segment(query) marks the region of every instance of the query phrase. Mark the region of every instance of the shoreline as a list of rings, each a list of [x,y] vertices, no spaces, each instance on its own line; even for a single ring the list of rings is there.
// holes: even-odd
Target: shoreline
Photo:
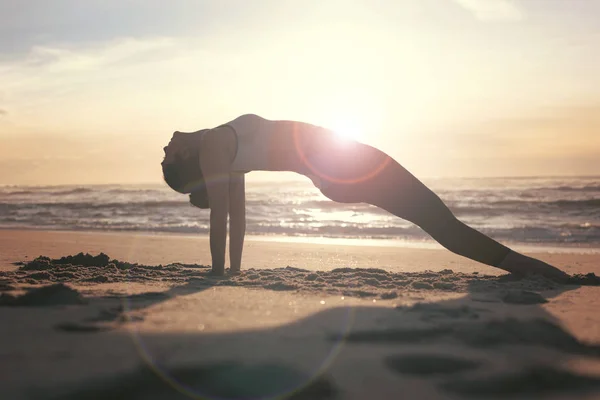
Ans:
[[[348,241],[320,241],[277,240],[259,236],[248,236],[244,248],[242,268],[271,269],[289,266],[315,271],[328,271],[338,268],[378,268],[393,272],[440,271],[446,269],[467,273],[502,275],[505,271],[457,255],[441,247],[409,246],[405,243],[383,245],[379,241],[374,244],[364,240]],[[141,232],[101,232],[79,231],[13,230],[0,229],[0,270],[14,270],[17,262],[29,261],[41,255],[55,258],[82,253],[98,254],[105,253],[112,259],[148,265],[179,263],[211,265],[209,237],[205,235],[187,235]],[[552,248],[532,248],[524,250],[514,247],[528,255],[540,259],[569,273],[585,273],[598,271],[599,249],[564,248],[554,252]],[[225,261],[228,267],[228,253]]]
[[[415,249],[446,250],[434,240],[377,239],[369,238],[353,238],[318,236],[261,235],[247,234],[245,240],[250,241],[298,244],[370,247],[385,247]],[[60,233],[94,235],[129,235],[155,237],[169,237],[192,238],[208,240],[210,235],[203,233],[163,232],[124,230],[120,231],[96,230],[53,229],[26,227],[0,227],[0,232],[29,232]],[[549,243],[545,242],[531,243],[500,241],[504,245],[521,252],[538,253],[581,254],[600,254],[600,244],[572,243]]]

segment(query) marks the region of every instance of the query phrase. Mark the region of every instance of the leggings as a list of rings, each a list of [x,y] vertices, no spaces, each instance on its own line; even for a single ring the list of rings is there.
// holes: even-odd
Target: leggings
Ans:
[[[438,196],[392,158],[379,150],[367,145],[353,142],[343,149],[339,148],[319,149],[317,155],[309,158],[311,164],[310,169],[320,176],[322,183],[320,190],[327,197],[334,201],[344,203],[366,203],[376,206],[417,225],[448,250],[460,255],[497,268],[510,249],[458,220]]]

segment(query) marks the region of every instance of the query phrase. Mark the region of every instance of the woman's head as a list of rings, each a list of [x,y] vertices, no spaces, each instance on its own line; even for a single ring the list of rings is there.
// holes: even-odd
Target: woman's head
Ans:
[[[201,189],[196,190],[189,194],[189,199],[190,203],[196,207],[203,209],[207,209],[210,208],[208,199],[208,195],[205,184]]]
[[[190,194],[190,202],[194,205],[201,208],[208,208],[208,198],[203,175],[200,167],[198,145],[193,133],[185,134],[176,131],[168,146],[164,148],[165,153],[165,157],[162,163],[163,178],[169,187],[178,192],[184,194]]]
[[[197,160],[195,161],[191,158],[184,159],[179,159],[174,162],[166,164],[162,164],[163,177],[168,186],[179,193],[186,194],[193,192],[199,185],[203,185],[203,177]]]

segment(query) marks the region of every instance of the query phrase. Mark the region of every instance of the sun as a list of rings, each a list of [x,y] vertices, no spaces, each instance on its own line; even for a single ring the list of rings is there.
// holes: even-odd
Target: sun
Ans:
[[[331,126],[333,131],[340,139],[360,141],[364,140],[365,130],[364,132],[363,124],[359,122],[356,118],[351,118],[342,118],[334,120]]]

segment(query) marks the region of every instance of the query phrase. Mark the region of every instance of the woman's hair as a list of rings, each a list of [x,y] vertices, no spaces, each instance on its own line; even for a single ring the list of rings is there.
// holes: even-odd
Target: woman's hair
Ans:
[[[174,162],[162,164],[163,178],[169,187],[178,192],[184,194],[190,194],[190,203],[195,206],[201,208],[209,208],[208,201],[208,196],[204,179],[200,166],[197,152],[186,158],[176,155]]]
[[[197,207],[203,209],[207,209],[211,207],[209,207],[208,194],[206,189],[206,185],[204,185],[203,188],[192,192],[189,196],[189,200],[191,204]]]

